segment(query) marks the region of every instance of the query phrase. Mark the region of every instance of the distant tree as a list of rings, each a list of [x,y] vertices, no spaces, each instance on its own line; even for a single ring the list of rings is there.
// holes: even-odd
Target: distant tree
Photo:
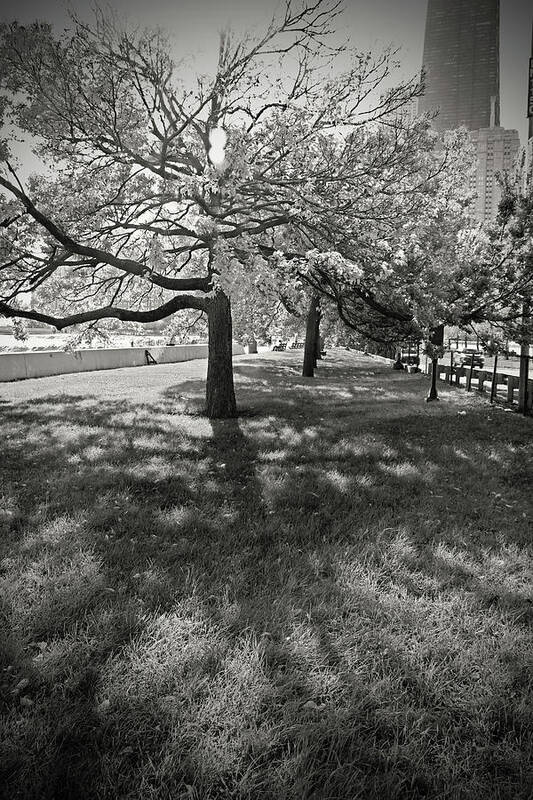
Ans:
[[[254,260],[250,259],[246,270],[233,270],[233,282],[228,281],[226,289],[231,299],[234,335],[238,342],[246,344],[259,340],[264,341],[273,336],[280,337],[290,335],[295,329],[302,328],[305,310],[303,305],[304,295],[301,284],[294,276],[282,274],[266,259],[259,255]]]
[[[482,225],[471,218],[471,194],[468,190],[468,153],[450,160],[450,168],[441,174],[433,192],[427,192],[425,209],[403,223],[386,239],[376,243],[374,262],[381,259],[382,278],[376,270],[374,283],[364,269],[352,286],[331,278],[331,270],[320,271],[317,285],[336,299],[341,317],[352,327],[376,342],[389,342],[413,335],[425,338],[427,352],[434,362],[443,354],[443,345],[435,343],[445,324],[479,335],[493,351],[502,351],[506,339],[531,342],[533,329],[530,311],[533,290],[533,198],[530,192],[523,195],[509,179],[503,182],[504,190],[498,218],[494,223]],[[321,253],[317,259],[327,263],[327,254]],[[453,146],[461,146],[458,139]]]
[[[308,186],[313,213],[306,212],[306,228],[298,218],[291,221],[290,242],[285,231],[276,231],[275,238],[284,237],[273,257],[278,259],[278,268],[292,271],[314,293],[333,301],[343,322],[350,327],[365,341],[372,340],[385,349],[407,337],[429,335],[433,325],[439,325],[443,313],[452,314],[448,306],[456,302],[449,289],[460,259],[460,237],[473,226],[469,214],[469,171],[472,167],[473,158],[466,131],[449,134],[443,143],[432,130],[426,118],[413,119],[391,112],[368,126],[328,138],[323,147],[330,174],[338,162],[344,167],[320,186]],[[317,348],[309,342],[304,374],[312,375],[311,355]],[[309,316],[319,318],[316,302],[310,301]],[[316,323],[308,322],[307,335],[316,330]]]
[[[16,341],[27,341],[28,337],[28,333],[27,328],[23,320],[16,318],[12,318],[12,325],[13,335]]]
[[[531,344],[533,340],[533,185],[522,191],[518,184],[512,184],[508,179],[503,181],[504,189],[499,207],[499,221],[501,225],[501,238],[505,243],[508,257],[514,269],[514,279],[511,283],[511,291],[505,294],[506,307],[500,321],[503,334],[508,338],[512,338],[520,343],[520,362],[518,396],[518,410],[526,416],[531,410],[530,402],[529,381],[531,361]],[[500,265],[506,260],[500,257]],[[497,347],[498,343],[492,343]]]
[[[422,119],[404,128],[401,120],[393,122],[393,135],[388,131],[380,137],[392,136],[395,142],[404,134],[402,148],[391,143],[392,167],[375,179],[373,213],[364,214],[364,225],[360,221],[364,213],[358,203],[354,204],[353,217],[345,236],[334,241],[335,250],[328,249],[326,236],[316,242],[316,248],[308,254],[307,279],[317,290],[325,293],[337,303],[342,319],[366,337],[380,341],[392,341],[402,332],[406,334],[414,327],[419,330],[430,327],[458,304],[456,274],[465,272],[462,257],[464,236],[474,230],[469,211],[470,194],[467,188],[473,157],[465,141],[465,132],[453,133],[442,143],[427,128],[427,122]]]
[[[479,270],[479,262],[490,267],[492,281],[488,295],[481,293],[473,317],[474,322],[487,319],[508,338],[519,339],[524,335],[531,337],[531,321],[526,322],[526,330],[524,330],[523,310],[524,302],[529,302],[533,296],[533,187],[524,192],[515,182],[503,178],[502,185],[503,191],[496,222],[486,232],[483,249],[477,254],[476,266]]]
[[[207,341],[208,335],[207,318],[204,311],[182,311],[179,315],[173,315],[168,324],[161,332],[166,338],[171,345],[180,344],[186,344],[192,341]]]
[[[324,245],[312,253],[307,275],[309,282],[334,300],[344,321],[365,337],[382,343],[395,341],[399,336],[426,333],[443,324],[464,326],[485,321],[493,322],[517,316],[525,270],[517,268],[517,237],[504,232],[502,220],[495,226],[481,226],[472,217],[473,193],[470,189],[471,154],[465,143],[465,131],[447,135],[445,142],[438,142],[429,158],[440,165],[433,178],[421,188],[419,180],[421,173],[413,172],[414,184],[405,183],[394,215],[383,224],[374,226],[367,237],[353,237],[339,246],[340,253],[328,253]]]
[[[206,314],[209,340],[206,404],[209,417],[227,417],[236,414],[231,355],[232,325],[230,299],[235,274],[244,274],[260,255],[268,259],[276,249],[276,231],[285,227],[284,242],[308,240],[307,250],[321,230],[322,197],[330,202],[338,187],[357,185],[359,165],[355,150],[364,158],[364,129],[396,113],[421,92],[416,78],[383,90],[395,66],[393,51],[377,55],[348,51],[328,36],[340,22],[339,5],[333,0],[319,0],[297,7],[289,0],[261,36],[238,39],[222,34],[216,73],[187,83],[180,77],[185,67],[173,63],[162,32],[128,31],[97,12],[93,25],[74,18],[70,29],[57,36],[49,25],[3,25],[0,30],[0,84],[3,116],[8,136],[0,143],[0,185],[6,192],[1,228],[0,315],[43,321],[60,329],[110,318],[139,323],[154,322],[186,309]],[[46,169],[24,182],[8,143],[9,130],[31,137]],[[355,195],[346,192],[336,207],[336,230]],[[378,177],[388,168],[376,151],[366,170]],[[372,180],[367,180],[357,201],[373,190]],[[353,131],[339,148],[339,131]],[[31,291],[32,308],[21,301]]]

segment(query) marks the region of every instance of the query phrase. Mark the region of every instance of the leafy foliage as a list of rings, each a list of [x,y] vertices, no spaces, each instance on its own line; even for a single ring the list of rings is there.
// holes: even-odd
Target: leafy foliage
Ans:
[[[33,137],[38,155],[53,169],[22,186],[6,140],[0,185],[13,197],[16,216],[3,230],[3,248],[10,256],[2,270],[2,314],[13,314],[21,291],[32,291],[37,307],[52,310],[47,319],[58,327],[110,317],[134,321],[154,321],[183,308],[206,310],[202,297],[218,289],[231,293],[253,284],[282,239],[285,248],[306,243],[301,255],[339,230],[347,205],[366,199],[368,209],[376,180],[399,148],[407,148],[413,163],[413,140],[403,142],[397,126],[390,134],[372,127],[394,114],[420,93],[418,80],[407,81],[386,92],[381,89],[394,67],[394,54],[348,53],[328,40],[340,13],[338,3],[323,0],[298,8],[287,2],[262,35],[237,40],[228,33],[222,34],[217,70],[213,76],[199,75],[193,88],[182,79],[161,31],[129,31],[97,12],[92,26],[73,16],[71,29],[58,38],[48,24],[2,26],[1,51],[6,127]],[[227,133],[221,158],[212,163],[210,136],[222,128]],[[366,152],[372,136],[376,143],[372,158]],[[424,138],[420,125],[411,136]]]

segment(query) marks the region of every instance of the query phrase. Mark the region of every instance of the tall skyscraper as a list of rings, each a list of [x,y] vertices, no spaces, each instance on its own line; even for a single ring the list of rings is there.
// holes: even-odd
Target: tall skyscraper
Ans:
[[[442,131],[459,127],[464,125],[471,130],[490,127],[491,98],[494,98],[494,125],[499,126],[499,0],[428,0],[423,57],[423,65],[426,72],[426,91],[419,103],[419,113],[439,109],[439,113],[433,124],[437,130]]]
[[[475,181],[476,198],[475,215],[478,221],[487,222],[496,218],[502,190],[497,176],[506,174],[514,175],[516,164],[520,149],[520,144],[518,132],[500,127],[489,127],[470,132],[470,138],[476,148],[477,162]]]
[[[505,130],[499,123],[499,0],[428,0],[423,59],[423,65],[426,72],[426,91],[419,103],[419,112],[439,111],[432,124],[440,132],[465,125],[471,131],[470,138],[476,148],[477,164],[473,187],[476,193],[475,217],[483,223],[496,218],[501,192],[498,176],[513,171],[520,144],[517,130]]]

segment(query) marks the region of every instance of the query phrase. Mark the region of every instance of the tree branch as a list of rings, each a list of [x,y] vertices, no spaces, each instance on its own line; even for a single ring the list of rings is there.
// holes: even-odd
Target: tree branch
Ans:
[[[18,309],[0,301],[0,314],[9,318],[16,317],[28,319],[50,325],[59,330],[74,325],[103,319],[112,318],[127,322],[149,323],[161,320],[180,310],[192,308],[207,312],[207,298],[198,297],[191,295],[182,295],[173,298],[159,307],[146,311],[137,311],[109,306],[104,307],[63,317],[56,317],[38,312],[32,309]]]
[[[43,213],[39,211],[27,195],[4,177],[0,176],[0,184],[14,195],[23,205],[31,216],[70,252],[91,258],[128,273],[145,279],[161,288],[178,291],[210,291],[210,281],[208,277],[194,278],[169,278],[152,271],[148,267],[130,259],[121,258],[101,249],[80,244],[63,231]]]

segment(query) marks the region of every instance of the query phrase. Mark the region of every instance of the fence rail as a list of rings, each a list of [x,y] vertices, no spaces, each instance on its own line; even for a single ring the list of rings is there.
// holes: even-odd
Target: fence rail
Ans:
[[[493,376],[495,381],[494,396],[510,404],[518,402],[519,376],[499,370],[494,374],[492,370],[473,367],[471,381],[469,383],[470,373],[470,366],[452,366],[438,363],[438,378],[452,385],[461,386],[468,390],[474,389],[482,393],[488,392],[492,393]],[[527,402],[526,406],[529,411],[533,410],[533,379],[529,379],[528,383]],[[392,365],[394,363],[392,359],[368,353],[373,359]],[[431,360],[420,364],[421,371],[428,375],[431,371]],[[355,351],[362,356],[364,351]]]
[[[494,396],[510,403],[518,402],[514,394],[518,392],[519,377],[503,371],[498,371],[494,374],[492,370],[477,368],[472,369],[472,376],[470,382],[470,367],[454,366],[438,364],[438,377],[452,385],[463,386],[468,390],[475,389],[481,393],[492,392],[492,384],[494,378]],[[528,380],[528,399],[527,408],[531,410],[533,406],[533,380]],[[424,372],[429,373],[431,369],[431,362],[429,361],[423,367]]]

